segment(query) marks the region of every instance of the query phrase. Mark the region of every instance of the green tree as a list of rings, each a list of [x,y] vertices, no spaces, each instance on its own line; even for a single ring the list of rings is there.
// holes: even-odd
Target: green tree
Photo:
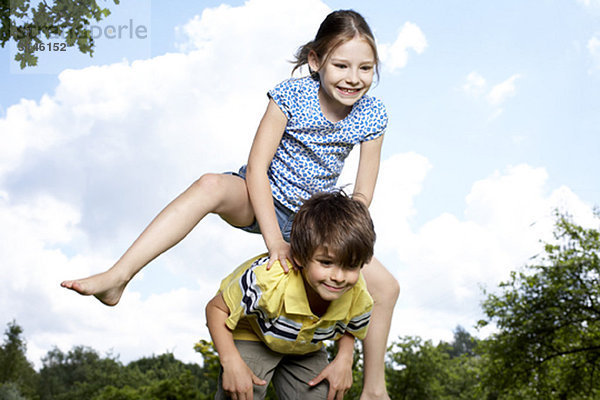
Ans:
[[[26,358],[26,343],[22,336],[23,330],[14,320],[7,325],[5,333],[5,339],[0,349],[0,385],[2,385],[2,394],[8,398],[13,398],[8,394],[18,391],[18,394],[30,398],[34,397],[37,377],[36,373],[32,365]]]
[[[404,337],[393,343],[388,352],[388,356],[392,361],[387,371],[388,391],[392,399],[414,400],[427,399],[435,400],[478,399],[485,398],[482,389],[478,384],[482,366],[481,358],[475,354],[479,341],[460,326],[454,331],[454,339],[452,343],[441,342],[435,346],[430,340],[424,341],[418,337]]]
[[[135,375],[142,374],[146,383],[145,386],[138,387],[140,394],[143,394],[143,399],[176,399],[203,400],[202,392],[204,394],[203,369],[196,364],[186,364],[176,359],[172,353],[168,353],[157,356],[146,357],[130,363],[125,369],[129,375]]]
[[[488,365],[485,383],[496,392],[499,398],[590,399],[600,398],[600,237],[598,229],[587,229],[573,223],[569,216],[557,215],[555,232],[556,244],[546,244],[544,253],[534,265],[527,266],[522,272],[512,272],[510,280],[501,284],[500,294],[489,294],[482,307],[488,318],[480,322],[481,327],[493,321],[499,331],[483,343],[483,353]]]
[[[40,371],[39,390],[38,392],[42,400],[92,399],[96,395],[104,388],[110,386],[121,387],[127,385],[127,376],[121,373],[123,366],[116,358],[109,356],[101,358],[96,351],[88,347],[76,346],[66,354],[56,348],[50,351],[42,360],[43,365]]]
[[[11,383],[0,384],[0,400],[27,400],[21,393],[17,385],[11,382]]]
[[[113,356],[100,357],[93,349],[79,346],[74,348],[66,354],[57,349],[51,350],[43,360],[43,367],[40,373],[40,395],[43,400],[81,399],[100,400],[200,400],[209,399],[202,392],[201,368],[195,364],[186,364],[178,360],[170,353],[157,356],[145,357],[124,366]]]
[[[199,353],[200,353],[203,359],[202,366],[202,386],[200,392],[204,395],[206,400],[214,398],[217,389],[218,379],[221,367],[220,364],[219,357],[214,347],[213,343],[203,339],[194,345],[194,350]]]
[[[447,379],[447,373],[445,365],[451,357],[445,351],[433,345],[431,341],[424,341],[420,338],[407,336],[399,339],[399,341],[393,343],[388,353],[396,368],[388,372],[388,392],[392,394],[395,399],[439,399],[442,395],[441,383]]]
[[[56,0],[52,2],[43,0],[33,7],[30,0],[0,0],[0,46],[4,47],[11,39],[15,41],[18,49],[14,59],[19,62],[21,68],[37,65],[38,58],[34,53],[44,45],[44,37],[48,39],[58,36],[64,38],[66,45],[71,46],[77,45],[80,53],[93,55],[94,40],[91,34],[90,29],[92,23],[99,21],[110,14],[109,10],[98,5],[96,0]],[[113,0],[115,4],[119,4],[119,0]]]
[[[454,332],[454,336],[452,344],[448,346],[448,350],[447,351],[451,358],[455,358],[464,355],[472,356],[475,355],[475,350],[477,346],[478,341],[469,332],[459,325],[455,328]]]
[[[186,364],[176,359],[172,353],[166,353],[161,355],[149,357],[144,357],[128,364],[126,368],[128,370],[135,370],[145,375],[151,380],[158,380],[175,378],[181,375],[184,371],[188,371],[193,375],[201,379],[202,373],[202,368],[196,364]]]
[[[107,386],[91,400],[202,400],[208,397],[202,395],[199,390],[198,379],[188,370],[183,370],[175,377],[149,381],[149,382],[134,388],[128,385],[120,388],[113,386]]]

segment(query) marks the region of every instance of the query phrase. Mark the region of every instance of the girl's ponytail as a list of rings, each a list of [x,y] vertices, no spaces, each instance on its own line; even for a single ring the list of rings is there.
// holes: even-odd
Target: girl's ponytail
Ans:
[[[311,50],[313,50],[314,45],[314,41],[311,41],[298,48],[294,56],[294,60],[292,62],[294,65],[292,72],[293,73],[304,65],[308,65],[308,56]],[[309,66],[309,71],[311,75],[316,71],[311,71]]]

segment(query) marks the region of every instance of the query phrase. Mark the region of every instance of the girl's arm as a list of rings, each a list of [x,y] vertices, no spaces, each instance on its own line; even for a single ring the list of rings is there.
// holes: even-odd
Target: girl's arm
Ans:
[[[363,202],[368,208],[372,200],[375,187],[379,170],[380,162],[381,149],[383,141],[383,135],[378,138],[361,143],[360,150],[359,164],[352,197]]]
[[[247,166],[246,180],[249,194],[253,209],[270,256],[269,268],[275,261],[279,260],[285,271],[288,270],[286,259],[292,262],[289,245],[283,238],[276,218],[272,192],[267,174],[268,169],[283,135],[288,119],[274,102],[270,100],[265,113],[260,123],[251,148]]]
[[[226,325],[226,321],[230,313],[230,310],[224,300],[221,291],[206,305],[206,313],[207,325],[216,350],[219,355],[220,362],[223,368],[223,372],[222,381],[223,389],[227,395],[231,396],[240,394],[251,395],[253,390],[253,384],[262,385],[266,385],[265,381],[257,377],[247,365],[242,358],[234,342],[232,333]]]

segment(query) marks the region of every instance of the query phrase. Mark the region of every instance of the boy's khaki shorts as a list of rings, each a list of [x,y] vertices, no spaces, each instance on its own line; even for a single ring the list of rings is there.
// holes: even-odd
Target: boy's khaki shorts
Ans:
[[[278,353],[271,350],[262,342],[236,340],[235,344],[243,359],[256,376],[268,382],[272,381],[273,385],[280,400],[292,400],[327,399],[328,387],[327,381],[323,381],[315,387],[308,386],[308,382],[317,376],[329,363],[326,351],[324,349],[304,355],[290,355]],[[268,384],[263,386],[255,385],[253,394],[255,400],[265,399]],[[219,377],[218,390],[214,399],[219,400],[228,399],[222,388],[222,370]]]

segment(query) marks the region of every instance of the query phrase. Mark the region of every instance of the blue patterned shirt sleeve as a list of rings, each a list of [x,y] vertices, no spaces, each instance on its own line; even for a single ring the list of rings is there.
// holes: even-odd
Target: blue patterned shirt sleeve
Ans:
[[[291,119],[293,114],[295,114],[296,102],[295,100],[298,98],[298,91],[296,87],[295,89],[292,80],[288,80],[283,82],[278,85],[273,89],[268,92],[268,95],[282,111],[288,120]]]

